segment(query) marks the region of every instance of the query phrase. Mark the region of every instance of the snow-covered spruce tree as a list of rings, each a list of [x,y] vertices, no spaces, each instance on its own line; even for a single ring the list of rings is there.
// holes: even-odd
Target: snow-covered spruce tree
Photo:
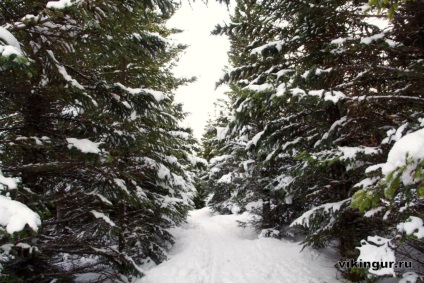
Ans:
[[[202,143],[202,148],[199,153],[202,158],[209,162],[213,157],[220,155],[219,148],[222,147],[223,138],[227,132],[227,127],[230,118],[228,102],[220,98],[214,105],[214,112],[212,117],[210,116],[206,123],[203,135],[201,139]]]
[[[249,110],[254,108],[250,96],[252,92],[242,88],[248,81],[243,79],[239,85],[235,84],[231,85],[232,90],[229,94],[232,105],[232,116],[227,122],[226,135],[220,138],[225,142],[222,146],[225,154],[212,160],[213,171],[220,172],[215,177],[219,182],[215,181],[211,185],[216,185],[214,198],[218,201],[214,206],[224,204],[224,206],[235,204],[245,210],[245,205],[266,197],[262,197],[262,193],[268,194],[262,188],[261,182],[263,181],[257,173],[252,171],[257,160],[256,152],[247,150],[257,142],[249,142],[258,133],[262,131],[267,118],[264,114],[259,120]],[[234,69],[219,82],[232,81],[236,82],[239,76],[252,76],[257,72],[255,62],[245,50],[246,47],[251,41],[265,43],[268,37],[270,23],[265,22],[257,15],[264,9],[254,1],[237,1],[235,12],[229,25],[216,27],[215,34],[225,33],[229,36],[232,46],[229,55]],[[260,202],[256,202],[256,204],[248,207],[254,210],[257,205],[262,209]],[[269,202],[266,202],[262,207],[267,211]],[[259,113],[263,109],[257,103]],[[227,172],[221,171],[223,167],[227,167]],[[263,25],[267,26],[262,29]]]
[[[281,232],[288,223],[298,224],[307,228],[309,235],[304,243],[316,246],[324,246],[337,239],[341,255],[345,257],[355,257],[355,247],[365,235],[383,230],[382,222],[365,219],[359,211],[349,207],[352,194],[361,186],[367,166],[385,161],[390,146],[384,142],[387,130],[399,128],[407,122],[413,129],[422,115],[421,78],[420,72],[421,62],[406,55],[410,50],[397,38],[396,31],[390,25],[384,29],[373,24],[371,20],[381,15],[363,13],[370,7],[357,1],[238,1],[239,8],[249,6],[249,10],[239,10],[239,19],[216,30],[229,36],[235,49],[242,53],[235,59],[231,59],[235,68],[227,74],[223,81],[235,84],[243,90],[234,95],[240,99],[234,106],[238,113],[233,123],[242,125],[253,124],[262,124],[264,129],[257,128],[250,137],[248,152],[254,152],[258,158],[252,168],[263,182],[260,187],[275,195],[275,202],[270,202],[267,196],[258,191],[252,191],[251,195],[274,211],[270,215],[278,215],[271,225],[264,225],[267,219],[264,213],[270,209],[262,208],[259,225],[273,227]],[[407,32],[407,27],[403,25],[404,37],[414,41]]]
[[[392,26],[390,34],[397,46],[388,52],[391,59],[390,65],[394,83],[391,90],[394,94],[393,99],[404,100],[402,108],[398,108],[394,118],[398,120],[397,127],[391,127],[387,129],[387,136],[380,142],[391,150],[381,163],[372,165],[366,169],[367,176],[356,186],[360,188],[353,197],[352,206],[358,208],[375,221],[383,221],[385,229],[376,235],[384,237],[373,237],[376,233],[370,233],[368,237],[361,242],[361,253],[359,258],[363,260],[380,260],[372,257],[371,249],[385,251],[385,261],[413,261],[412,270],[395,270],[388,268],[381,270],[368,270],[372,275],[382,276],[405,272],[402,276],[414,283],[420,275],[424,281],[424,271],[422,267],[424,262],[424,228],[423,224],[424,212],[423,152],[424,140],[423,133],[424,121],[422,112],[424,83],[423,85],[424,53],[423,29],[424,1],[411,1],[401,4],[394,0],[393,6],[383,7],[375,3],[378,8],[388,8]]]
[[[241,146],[234,144],[228,144],[229,139],[227,138],[229,129],[229,125],[231,118],[228,107],[227,102],[222,101],[214,107],[216,107],[215,111],[217,112],[213,120],[210,121],[206,127],[205,133],[202,139],[203,145],[203,156],[209,161],[208,171],[207,175],[203,178],[208,191],[212,196],[209,203],[213,210],[223,213],[228,213],[239,207],[236,200],[237,173],[240,159],[238,153]]]
[[[206,204],[207,198],[211,193],[210,188],[208,188],[209,172],[208,163],[211,159],[219,154],[218,150],[219,146],[218,144],[220,141],[216,139],[217,133],[226,128],[217,126],[221,123],[217,122],[217,121],[222,119],[225,110],[225,103],[222,99],[215,103],[215,119],[209,118],[206,123],[203,136],[201,137],[202,142],[201,146],[197,148],[196,152],[199,157],[197,159],[201,161],[202,166],[198,167],[197,170],[195,179],[196,195],[193,200],[197,209],[203,208]]]
[[[104,282],[108,280],[127,282],[142,274],[141,264],[151,262],[158,263],[166,258],[165,248],[173,239],[165,229],[182,222],[191,203],[190,196],[193,189],[192,176],[187,170],[192,164],[191,148],[194,141],[188,131],[178,127],[178,121],[185,117],[180,107],[173,102],[172,89],[186,81],[172,77],[170,70],[177,54],[184,47],[171,45],[166,38],[173,31],[164,27],[163,23],[172,13],[175,7],[171,1],[81,1],[5,1],[0,4],[0,105],[1,169],[4,175],[19,178],[18,188],[4,187],[2,194],[9,194],[13,200],[22,202],[41,216],[42,224],[37,235],[21,234],[2,239],[7,257],[2,257],[2,280],[33,282],[70,281]]]
[[[294,79],[301,70],[301,63],[305,64],[314,58],[305,58],[308,53],[302,49],[305,40],[309,40],[305,32],[301,41],[297,25],[303,24],[300,18],[308,13],[309,5],[303,2],[267,1],[250,1],[248,5],[241,1],[232,24],[220,29],[230,36],[234,48],[238,48],[240,56],[232,61],[235,67],[224,80],[237,85],[244,90],[238,94],[236,123],[240,129],[247,126],[251,133],[248,138],[246,150],[258,157],[252,165],[257,187],[251,194],[257,203],[262,203],[262,207],[258,212],[260,216],[258,228],[276,228],[280,230],[284,224],[289,224],[293,217],[303,209],[305,190],[292,186],[289,193],[288,186],[294,182],[293,176],[296,172],[296,168],[302,168],[297,156],[313,147],[313,139],[317,134],[317,122],[322,124],[329,123],[321,118],[326,109],[321,109],[318,113],[314,111],[317,99],[309,96],[299,103],[296,91],[293,98],[290,88],[297,90]],[[306,178],[301,178],[303,182],[308,182]],[[238,46],[241,41],[245,46]]]

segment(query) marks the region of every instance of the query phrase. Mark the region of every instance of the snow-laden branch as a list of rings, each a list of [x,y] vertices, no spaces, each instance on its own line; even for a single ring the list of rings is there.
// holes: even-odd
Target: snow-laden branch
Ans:
[[[55,58],[54,54],[51,50],[47,50],[47,52],[50,57],[53,61],[57,68],[59,72],[67,82],[68,82],[73,86],[79,89],[84,90],[84,87],[80,84],[68,74],[64,66],[60,64],[56,58]]]
[[[63,9],[74,5],[82,1],[80,0],[61,0],[57,1],[49,1],[46,6],[47,8],[54,9]]]
[[[17,201],[11,200],[10,198],[0,195],[0,225],[6,228],[7,233],[12,234],[15,232],[18,232],[24,229],[25,225],[27,225],[37,232],[39,226],[41,225],[41,221],[39,215],[30,209],[25,205]]]
[[[100,150],[99,146],[102,142],[96,143],[86,139],[67,138],[68,146],[69,149],[74,147],[84,153],[93,153],[97,154],[101,153],[101,148]]]
[[[382,167],[382,172],[387,178],[392,172],[401,168],[406,167],[405,170],[401,170],[401,180],[404,185],[409,185],[415,183],[422,180],[421,178],[416,179],[414,178],[415,174],[414,173],[417,168],[419,162],[424,159],[424,129],[422,129],[417,131],[407,134],[397,141],[389,152],[387,161]]]
[[[8,177],[4,177],[0,169],[0,189],[2,188],[1,186],[3,185],[7,186],[9,190],[12,190],[17,188],[17,183],[16,179]]]
[[[10,32],[5,28],[1,26],[0,27],[0,57],[5,56],[10,57],[8,56],[14,55],[20,57],[24,57],[23,53],[20,46],[19,41],[15,38],[11,32]]]
[[[158,102],[159,102],[167,97],[166,96],[163,92],[150,89],[146,88],[135,88],[127,87],[120,83],[115,83],[115,87],[116,86],[124,90],[133,95],[142,94],[146,93],[149,94]]]
[[[395,100],[399,99],[402,100],[412,100],[418,103],[424,103],[424,98],[412,96],[401,96],[394,94],[392,95],[380,95],[366,96],[362,96],[347,98],[347,100],[356,100],[360,101],[367,100],[386,100],[384,99]]]
[[[333,203],[328,203],[315,207],[304,213],[290,224],[291,227],[298,225],[309,227],[310,220],[314,217],[316,211],[321,210],[322,210],[328,213],[334,213],[342,208],[343,205],[351,201],[351,197],[347,199]]]
[[[37,232],[39,226],[41,225],[41,221],[39,215],[30,209],[25,205],[17,201],[15,201],[6,196],[0,195],[0,225],[6,228],[7,233],[12,234],[21,231],[27,225]],[[4,187],[2,186],[7,186],[9,190],[17,188],[17,180],[13,178],[8,177],[4,177],[0,170],[0,192]]]

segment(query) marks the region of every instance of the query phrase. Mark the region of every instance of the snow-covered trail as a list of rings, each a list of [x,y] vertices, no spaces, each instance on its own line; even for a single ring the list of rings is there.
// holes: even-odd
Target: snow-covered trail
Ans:
[[[187,225],[171,230],[176,239],[176,243],[170,252],[170,260],[150,269],[144,277],[137,283],[286,283],[307,283],[340,282],[335,279],[336,273],[330,261],[326,260],[325,255],[306,249],[300,254],[301,247],[297,244],[270,238],[258,238],[256,233],[252,230],[238,227],[236,220],[245,220],[248,215],[215,215],[207,208],[191,212]]]

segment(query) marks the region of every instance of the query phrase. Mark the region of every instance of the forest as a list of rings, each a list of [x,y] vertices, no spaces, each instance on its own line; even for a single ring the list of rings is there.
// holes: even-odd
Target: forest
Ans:
[[[228,37],[231,44],[228,67],[216,83],[229,85],[228,99],[216,105],[220,115],[209,121],[201,141],[196,140],[191,130],[179,123],[188,115],[174,99],[175,90],[195,79],[178,77],[172,72],[186,46],[169,40],[172,35],[182,31],[165,26],[180,4],[171,0],[0,0],[0,282],[135,282],[147,273],[143,266],[158,265],[168,259],[167,252],[175,241],[169,229],[183,224],[191,210],[208,206],[217,214],[249,213],[253,217],[239,223],[242,227],[253,227],[263,237],[287,239],[318,250],[334,248],[340,261],[411,262],[413,268],[382,268],[377,270],[335,265],[345,282],[374,282],[386,277],[399,277],[403,283],[424,281],[424,0],[252,0],[218,1],[225,5],[235,5],[230,23],[217,23],[212,35]]]

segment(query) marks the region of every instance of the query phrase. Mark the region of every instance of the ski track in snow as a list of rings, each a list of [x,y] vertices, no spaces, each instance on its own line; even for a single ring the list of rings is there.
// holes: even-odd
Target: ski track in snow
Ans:
[[[216,215],[207,208],[192,211],[188,219],[188,223],[179,228],[175,228],[170,231],[176,239],[176,243],[169,253],[170,259],[148,270],[146,275],[136,283],[293,283],[326,283],[341,282],[336,279],[336,271],[331,260],[326,259],[325,255],[309,249],[300,252],[302,248],[299,244],[270,238],[258,238],[257,234],[250,228],[245,229],[238,227],[236,220],[246,220],[248,214],[236,215]]]

